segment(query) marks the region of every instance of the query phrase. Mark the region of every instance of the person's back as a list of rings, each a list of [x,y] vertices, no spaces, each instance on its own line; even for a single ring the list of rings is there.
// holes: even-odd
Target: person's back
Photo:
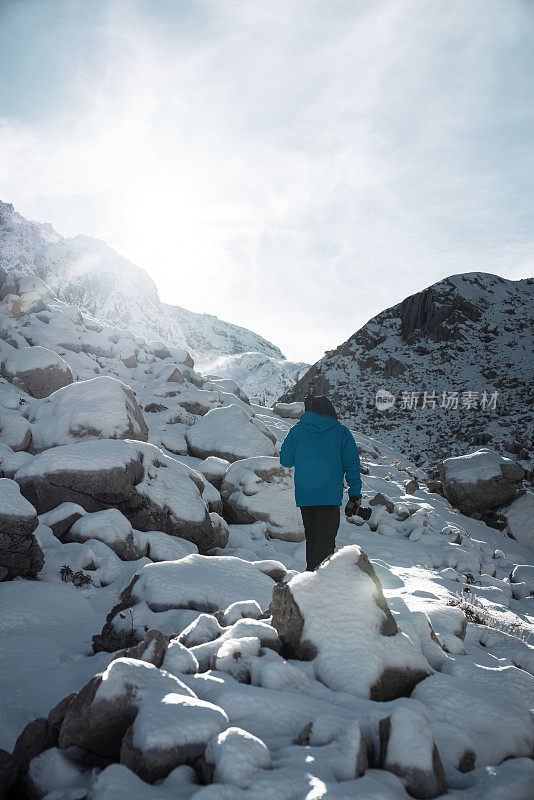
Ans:
[[[339,508],[342,503],[344,474],[349,485],[349,501],[351,513],[355,513],[360,502],[361,482],[359,467],[359,456],[356,444],[350,431],[338,421],[334,407],[326,397],[319,396],[306,403],[307,409],[297,424],[291,428],[281,448],[280,461],[283,466],[295,468],[294,476],[296,505],[300,507],[306,534],[307,569],[315,569],[322,560],[334,551],[336,534],[339,526]]]

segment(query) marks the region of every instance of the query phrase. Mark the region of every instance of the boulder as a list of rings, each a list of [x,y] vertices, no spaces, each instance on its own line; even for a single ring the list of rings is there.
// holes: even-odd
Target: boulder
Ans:
[[[223,501],[223,514],[228,521],[235,524],[252,523],[261,520],[266,523],[268,533],[271,537],[289,541],[299,542],[305,539],[301,515],[295,506],[293,496],[293,480],[289,470],[281,466],[278,458],[265,456],[246,458],[235,462],[226,471],[220,490]]]
[[[21,494],[18,485],[13,480],[6,478],[0,478],[0,580],[8,580],[16,577],[35,578],[44,565],[44,558],[40,547],[33,533],[38,525],[36,510]]]
[[[261,739],[238,727],[230,727],[211,739],[205,751],[204,774],[210,778],[210,782],[214,782],[246,788],[250,785],[254,774],[258,769],[268,769],[271,764],[270,752],[266,745]]]
[[[50,511],[40,515],[39,518],[40,523],[51,528],[54,535],[61,541],[76,521],[86,514],[85,510],[78,504],[66,502],[61,504]]]
[[[152,612],[150,618],[154,621],[154,613],[162,615],[157,627],[165,633],[173,633],[172,615],[165,613],[175,609],[194,609],[212,614],[245,597],[255,600],[262,609],[266,608],[270,601],[273,583],[271,578],[261,572],[250,562],[230,556],[209,556],[191,554],[179,560],[146,564],[122,593],[120,602],[112,608],[100,635],[93,636],[93,650],[97,652],[104,650],[112,652],[124,646],[136,643],[140,639],[135,632],[131,637],[131,625],[124,617],[124,610],[131,610],[136,619],[142,619],[143,610],[147,608]],[[215,633],[220,630],[214,618]]]
[[[41,346],[32,346],[15,350],[8,355],[2,364],[1,371],[4,378],[35,398],[45,398],[57,390],[73,382],[73,374],[67,362],[53,351]]]
[[[438,466],[444,495],[451,504],[467,515],[492,511],[506,505],[517,496],[517,482],[521,481],[525,475],[525,470],[519,464],[489,448],[485,447],[470,454],[446,459]]]
[[[369,502],[370,507],[371,506],[381,505],[385,506],[388,513],[393,513],[395,508],[394,503],[390,498],[386,496],[382,493],[377,493]]]
[[[231,462],[253,456],[274,456],[276,452],[274,445],[276,438],[267,427],[250,412],[241,406],[232,404],[211,410],[186,432],[186,438],[191,454],[204,459],[211,455],[218,456]]]
[[[18,412],[10,409],[0,408],[0,443],[6,444],[14,451],[25,451],[29,448],[32,437],[32,433],[31,426],[27,419]]]
[[[208,741],[228,726],[228,717],[222,709],[211,703],[198,699],[190,689],[175,676],[160,670],[148,662],[122,657],[113,661],[104,672],[91,679],[69,704],[60,728],[59,748],[80,747],[97,757],[121,762],[139,775],[143,780],[151,782],[163,778],[176,767],[195,759],[203,754]]]
[[[223,709],[211,703],[197,698],[176,694],[165,697],[165,702],[159,705],[156,712],[146,703],[141,706],[134,723],[123,738],[120,755],[120,762],[128,767],[144,780],[151,783],[166,777],[171,771],[182,764],[195,763],[204,753],[208,742],[228,726],[229,720]]]
[[[96,512],[115,507],[121,511],[135,529],[142,531],[159,531],[186,539],[195,543],[201,553],[218,546],[224,547],[226,540],[222,532],[215,531],[202,495],[205,485],[204,479],[193,469],[166,455],[154,445],[135,441],[112,439],[88,441],[51,448],[34,457],[30,463],[17,471],[16,478],[23,494],[42,514],[65,502],[78,503],[86,512]]]
[[[94,676],[71,701],[64,715],[59,734],[59,748],[80,747],[95,755],[113,760],[119,760],[122,739],[134,721],[142,702],[160,702],[167,693],[194,697],[193,692],[174,676],[164,673],[148,662],[125,658],[119,658],[112,661],[105,671]]]
[[[95,539],[103,542],[115,552],[121,560],[128,561],[136,560],[141,557],[133,536],[132,526],[127,518],[115,507],[97,512],[85,514],[75,521],[63,538],[63,542],[78,542],[83,543],[91,539]]]
[[[312,660],[316,678],[335,691],[342,691],[379,701],[386,701],[402,696],[409,696],[415,685],[430,674],[432,669],[418,646],[398,628],[385,600],[380,583],[366,555],[357,545],[343,548],[321,564],[317,570],[296,575],[288,583],[278,583],[274,588],[269,611],[272,615],[272,624],[278,632],[283,648],[282,653],[285,657]]]
[[[380,744],[380,767],[400,776],[405,783],[406,789],[411,796],[420,800],[430,800],[444,793],[447,789],[443,764],[428,723],[420,710],[399,704],[387,718],[380,720],[379,726]]]
[[[216,489],[220,490],[221,485],[225,474],[231,463],[227,460],[214,456],[209,456],[198,465],[198,470]]]
[[[282,418],[299,419],[303,414],[305,409],[303,402],[294,402],[288,403],[278,402],[273,405],[273,412]]]
[[[74,383],[57,390],[45,399],[32,403],[28,410],[28,418],[32,425],[32,452],[37,453],[52,447],[93,439],[131,439],[146,442],[148,437],[148,428],[140,408],[131,389],[119,380],[108,376],[100,376]]]

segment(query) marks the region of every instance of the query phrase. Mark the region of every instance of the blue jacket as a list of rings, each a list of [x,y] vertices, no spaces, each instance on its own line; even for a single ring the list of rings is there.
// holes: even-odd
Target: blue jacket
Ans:
[[[280,461],[283,467],[294,467],[295,499],[297,507],[316,505],[341,505],[343,493],[343,477],[345,473],[349,487],[349,496],[358,496],[361,492],[361,484],[358,449],[350,431],[335,418],[313,412],[307,410],[298,423],[290,429],[282,445],[280,456]]]

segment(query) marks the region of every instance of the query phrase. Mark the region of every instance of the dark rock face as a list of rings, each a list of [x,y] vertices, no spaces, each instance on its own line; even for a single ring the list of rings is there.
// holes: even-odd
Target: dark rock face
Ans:
[[[139,578],[138,574],[134,576],[131,582],[121,593],[119,602],[111,610],[106,617],[106,621],[100,634],[92,636],[92,648],[95,653],[103,651],[114,652],[123,648],[130,648],[142,644],[139,640],[139,635],[133,630],[125,634],[122,632],[117,632],[113,624],[113,620],[118,613],[136,604],[132,594],[133,587]]]
[[[20,517],[5,513],[0,508],[0,580],[10,580],[16,577],[35,578],[44,565],[44,557],[40,547],[33,533],[38,525],[37,516]]]
[[[444,793],[447,789],[444,769],[437,746],[433,744],[431,763],[431,768],[425,770],[408,765],[397,763],[388,758],[388,749],[391,733],[391,717],[380,720],[379,726],[380,746],[380,767],[397,775],[405,781],[406,789],[411,796],[420,800],[431,800]]]
[[[455,334],[453,329],[448,331],[442,324],[446,322],[454,326],[466,319],[473,321],[479,320],[482,311],[461,295],[451,295],[449,300],[444,302],[442,294],[431,287],[423,291],[408,297],[400,304],[401,334],[406,341],[417,331],[425,333],[437,341],[446,341],[453,338]]]
[[[304,619],[298,606],[292,594],[288,583],[279,583],[274,586],[271,603],[267,612],[272,614],[272,625],[278,632],[282,645],[281,654],[287,658],[296,658],[302,660],[312,660],[317,652],[316,646],[311,642],[301,640],[304,624]]]
[[[96,693],[102,682],[102,675],[100,674],[92,678],[82,689],[70,703],[61,726],[59,737],[59,748],[80,747],[98,756],[119,760],[122,738],[136,717],[138,710],[133,698],[126,693],[105,702],[94,702]]]

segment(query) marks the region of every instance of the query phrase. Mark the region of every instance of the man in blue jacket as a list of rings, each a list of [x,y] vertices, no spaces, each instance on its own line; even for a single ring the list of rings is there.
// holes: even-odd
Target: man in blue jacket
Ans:
[[[306,549],[307,571],[313,571],[326,558],[334,552],[336,536],[340,521],[340,509],[343,493],[343,476],[347,478],[349,498],[345,510],[347,517],[356,514],[361,503],[361,484],[358,449],[350,431],[338,421],[335,409],[328,397],[322,396],[306,397],[305,412],[298,423],[290,429],[282,445],[279,462],[285,467],[294,467],[295,501],[301,511],[306,537]]]

